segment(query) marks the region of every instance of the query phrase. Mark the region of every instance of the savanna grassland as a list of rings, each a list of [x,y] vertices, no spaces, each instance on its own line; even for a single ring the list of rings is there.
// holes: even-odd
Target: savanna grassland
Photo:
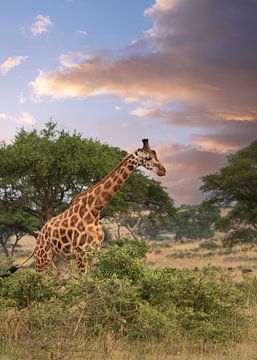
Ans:
[[[185,360],[189,359],[232,360],[257,360],[257,283],[256,279],[257,253],[255,247],[246,247],[224,248],[219,240],[214,239],[189,242],[160,241],[147,245],[141,241],[117,241],[93,255],[98,259],[88,275],[81,277],[74,271],[69,279],[57,279],[54,273],[46,277],[36,274],[32,268],[24,269],[1,281],[0,290],[0,334],[1,360],[22,359],[166,359]],[[31,240],[25,238],[16,254],[18,262],[28,254],[31,246]],[[2,273],[9,264],[2,261]]]

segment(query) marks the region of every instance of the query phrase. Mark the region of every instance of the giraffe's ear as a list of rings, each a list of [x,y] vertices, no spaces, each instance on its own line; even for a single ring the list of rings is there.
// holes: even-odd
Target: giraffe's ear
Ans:
[[[142,139],[143,145],[143,150],[148,151],[150,151],[151,150],[148,142],[148,139]]]

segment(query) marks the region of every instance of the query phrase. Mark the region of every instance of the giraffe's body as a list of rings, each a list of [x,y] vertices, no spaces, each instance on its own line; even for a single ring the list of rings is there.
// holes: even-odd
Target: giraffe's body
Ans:
[[[104,234],[100,222],[100,214],[102,210],[111,200],[134,170],[140,165],[150,168],[148,157],[150,151],[154,153],[153,158],[155,158],[155,171],[160,175],[165,175],[165,170],[158,160],[155,154],[144,141],[144,148],[140,149],[124,158],[122,162],[108,175],[94,187],[78,195],[72,204],[67,210],[51,219],[44,225],[38,236],[34,255],[36,266],[36,271],[46,273],[53,262],[56,266],[58,271],[69,270],[70,260],[76,258],[78,266],[83,273],[87,268],[87,260],[85,254],[91,249],[95,249],[100,247],[104,239]],[[139,151],[143,151],[144,157],[138,156]]]

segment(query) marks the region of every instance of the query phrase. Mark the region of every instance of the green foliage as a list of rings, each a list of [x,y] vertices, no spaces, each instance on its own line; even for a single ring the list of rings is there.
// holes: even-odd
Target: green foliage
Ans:
[[[133,177],[124,185],[124,199],[127,203],[127,207],[122,209],[116,214],[115,219],[118,227],[125,227],[133,238],[143,237],[153,239],[165,226],[165,224],[171,221],[176,213],[174,206],[174,202],[170,197],[166,190],[162,187],[160,183],[152,179],[148,179],[145,181],[142,176],[138,176],[139,174],[135,173]]]
[[[117,148],[106,145],[90,138],[83,138],[81,134],[75,132],[71,134],[63,130],[58,130],[57,125],[49,121],[42,130],[25,131],[23,128],[19,130],[13,142],[9,144],[0,143],[0,225],[6,226],[3,230],[6,238],[6,231],[17,229],[24,232],[33,234],[34,230],[42,226],[48,219],[66,209],[78,193],[85,191],[103,178],[119,163],[126,153]],[[168,216],[174,212],[173,201],[163,187],[157,181],[146,178],[140,171],[136,170],[102,214],[103,217],[111,217],[115,215],[147,210],[152,218],[158,219]]]
[[[48,301],[50,299],[55,296],[56,292],[52,286],[49,286],[50,281],[38,274],[30,272],[21,271],[11,276],[1,280],[0,287],[0,304],[2,300],[8,300],[13,303],[13,305],[19,308],[27,307],[34,302]]]
[[[250,243],[254,238],[249,234],[256,230],[257,200],[257,167],[256,163],[257,153],[257,139],[248,146],[240,150],[227,158],[227,164],[215,173],[204,177],[201,189],[208,194],[208,202],[219,206],[228,207],[233,207],[226,217],[217,223],[217,229],[224,231],[232,231],[225,242],[232,244],[240,242],[246,242],[248,237]],[[250,236],[245,236],[247,231]],[[244,229],[249,228],[241,231],[240,226]]]
[[[139,259],[143,259],[146,255],[148,250],[149,250],[149,245],[143,240],[137,239],[133,239],[133,240],[125,238],[122,238],[111,242],[111,245],[114,246],[121,247],[126,250],[131,257]]]
[[[219,211],[216,207],[203,203],[202,205],[192,207],[192,206],[187,207],[183,206],[178,211],[177,215],[171,223],[169,227],[169,230],[176,233],[176,240],[180,240],[184,237],[190,239],[208,239],[214,235],[214,225],[218,220],[220,218]]]
[[[118,338],[126,337],[130,339],[171,339],[182,335],[194,340],[199,339],[217,342],[238,341],[247,327],[248,316],[244,311],[245,302],[249,297],[249,286],[235,283],[225,274],[217,268],[208,267],[198,272],[190,270],[178,270],[169,268],[151,269],[145,267],[138,258],[143,255],[137,252],[138,245],[135,241],[135,250],[131,252],[132,242],[123,241],[125,243],[110,247],[100,252],[97,263],[88,276],[63,280],[40,276],[32,272],[21,272],[2,280],[0,284],[0,318],[8,319],[7,309],[13,308],[13,312],[22,308],[25,314],[23,320],[33,336],[38,337],[46,343],[53,344],[53,339],[64,339],[78,331],[79,336],[92,338],[100,335],[112,333]],[[0,328],[0,337],[3,336]],[[20,337],[24,336],[21,332]]]
[[[116,247],[115,250],[111,248],[105,249],[100,255],[95,267],[94,272],[100,277],[108,278],[115,274],[119,279],[128,279],[134,282],[138,282],[144,275],[145,268],[138,258],[137,249],[133,250],[128,245],[123,247]]]
[[[256,245],[257,243],[257,232],[255,229],[247,228],[239,228],[232,231],[228,232],[225,236],[223,240],[223,245],[228,247],[232,247],[238,244],[251,244]]]

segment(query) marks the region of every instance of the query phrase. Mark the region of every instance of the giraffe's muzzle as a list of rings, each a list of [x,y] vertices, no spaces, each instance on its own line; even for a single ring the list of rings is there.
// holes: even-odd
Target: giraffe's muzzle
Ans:
[[[162,166],[160,167],[159,168],[157,174],[159,176],[165,176],[166,172],[166,169]]]

